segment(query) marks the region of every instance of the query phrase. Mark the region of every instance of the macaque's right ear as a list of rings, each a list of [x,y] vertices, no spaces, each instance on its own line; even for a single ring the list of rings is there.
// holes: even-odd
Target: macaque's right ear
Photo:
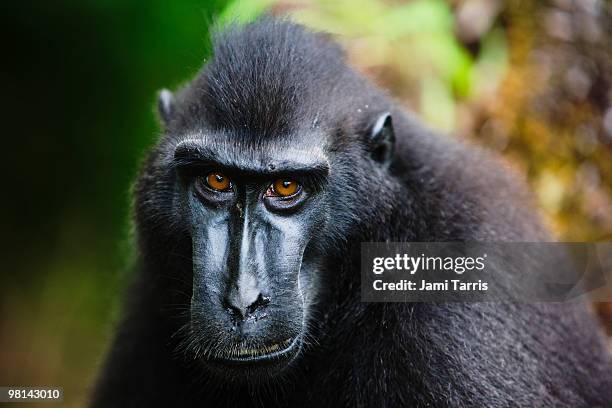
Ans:
[[[174,96],[171,91],[167,89],[163,89],[159,92],[158,101],[158,112],[164,126],[167,126],[171,119],[174,111]]]

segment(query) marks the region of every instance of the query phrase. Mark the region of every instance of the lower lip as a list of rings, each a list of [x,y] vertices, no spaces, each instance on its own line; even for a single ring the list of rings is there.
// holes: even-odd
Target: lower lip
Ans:
[[[256,363],[276,360],[281,359],[289,355],[295,349],[299,348],[299,335],[291,341],[288,346],[283,349],[275,351],[271,353],[251,356],[233,357],[228,357],[221,359],[222,362],[231,363]]]

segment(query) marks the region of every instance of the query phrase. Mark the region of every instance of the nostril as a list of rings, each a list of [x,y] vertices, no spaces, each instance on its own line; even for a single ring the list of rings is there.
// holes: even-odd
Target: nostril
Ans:
[[[234,306],[226,301],[225,300],[223,305],[224,307],[228,313],[233,319],[237,319],[242,318],[243,313],[242,312],[238,307]]]
[[[262,309],[266,307],[270,302],[270,298],[266,296],[262,296],[261,292],[257,298],[252,304],[247,307],[247,315],[255,313],[258,309]]]
[[[259,293],[255,300],[250,305],[241,298],[231,297],[223,300],[223,306],[233,319],[238,320],[242,320],[261,311],[263,309],[270,303],[270,298]]]

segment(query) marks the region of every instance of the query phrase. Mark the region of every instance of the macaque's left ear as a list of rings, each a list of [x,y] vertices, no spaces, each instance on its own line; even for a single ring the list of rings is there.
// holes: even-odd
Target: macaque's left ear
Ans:
[[[158,112],[164,126],[167,126],[171,119],[174,111],[174,96],[171,91],[167,89],[163,89],[159,92],[158,101]]]
[[[371,153],[373,158],[386,168],[391,164],[393,156],[395,141],[395,136],[391,117],[390,113],[386,112],[378,117],[372,127],[371,127],[369,139],[371,144]]]

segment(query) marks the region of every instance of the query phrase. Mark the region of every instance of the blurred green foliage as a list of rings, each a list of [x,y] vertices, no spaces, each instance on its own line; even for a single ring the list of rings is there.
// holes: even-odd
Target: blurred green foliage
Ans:
[[[454,34],[453,14],[448,4],[440,0],[420,0],[397,4],[373,0],[346,1],[331,2],[317,1],[314,6],[296,10],[294,14],[297,19],[314,28],[334,33],[345,39],[356,39],[360,40],[356,64],[363,69],[379,67],[404,72],[404,85],[418,85],[417,91],[404,86],[404,92],[410,92],[410,96],[418,98],[418,110],[427,121],[440,129],[451,130],[455,127],[455,96],[465,98],[472,92],[473,72],[478,63],[457,40]],[[403,89],[397,85],[394,89]]]
[[[4,111],[4,187],[2,284],[0,290],[0,385],[52,385],[65,387],[65,406],[82,407],[119,314],[120,299],[132,268],[129,223],[130,187],[144,153],[160,133],[154,112],[156,92],[163,87],[174,88],[195,74],[210,51],[208,31],[212,22],[249,21],[268,8],[275,13],[285,13],[311,27],[334,33],[345,47],[352,65],[391,91],[397,99],[420,114],[431,126],[464,138],[473,138],[510,159],[529,179],[549,220],[563,239],[597,240],[612,234],[612,109],[612,94],[609,77],[610,38],[604,29],[598,40],[583,40],[576,28],[572,38],[562,38],[569,30],[555,25],[592,18],[588,26],[609,23],[609,10],[558,9],[554,4],[471,0],[458,1],[310,0],[177,1],[61,0],[53,2],[8,3],[1,6],[5,21],[2,28],[6,43],[2,80]]]

